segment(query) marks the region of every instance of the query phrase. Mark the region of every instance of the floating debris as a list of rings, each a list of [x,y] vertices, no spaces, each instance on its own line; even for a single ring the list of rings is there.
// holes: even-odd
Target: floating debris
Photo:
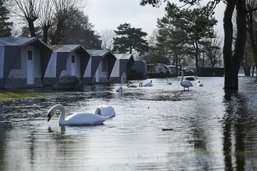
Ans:
[[[171,128],[163,128],[162,131],[173,131],[173,129]]]

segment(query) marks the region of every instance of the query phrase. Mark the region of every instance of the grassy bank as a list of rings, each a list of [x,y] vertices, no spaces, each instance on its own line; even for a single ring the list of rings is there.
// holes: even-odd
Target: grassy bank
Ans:
[[[14,91],[0,91],[0,100],[18,99],[31,98],[38,98],[46,96],[46,93],[34,92],[30,92]]]

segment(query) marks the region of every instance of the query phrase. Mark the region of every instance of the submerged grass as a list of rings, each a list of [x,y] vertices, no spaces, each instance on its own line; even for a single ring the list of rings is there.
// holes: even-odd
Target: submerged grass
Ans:
[[[18,99],[34,98],[38,98],[46,96],[47,93],[37,92],[32,92],[16,91],[0,91],[0,100]]]

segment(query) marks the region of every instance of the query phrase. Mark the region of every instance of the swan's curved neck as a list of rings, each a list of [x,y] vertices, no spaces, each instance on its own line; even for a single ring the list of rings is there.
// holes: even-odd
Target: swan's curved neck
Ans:
[[[63,106],[61,105],[56,105],[56,106],[52,108],[53,112],[57,111],[58,109],[60,111],[59,122],[60,126],[61,125],[65,122],[65,110]]]
[[[181,74],[181,78],[180,82],[182,82],[184,78],[184,72],[182,70]]]
[[[65,120],[65,109],[63,108],[59,108],[59,109],[61,112],[59,119],[59,124],[62,125],[64,124]]]

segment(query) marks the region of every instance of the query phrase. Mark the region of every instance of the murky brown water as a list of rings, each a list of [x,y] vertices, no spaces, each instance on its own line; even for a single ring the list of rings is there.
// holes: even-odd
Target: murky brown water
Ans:
[[[124,88],[122,95],[114,90],[119,86],[98,86],[94,92],[89,88],[85,88],[85,92],[78,92],[54,93],[43,99],[2,102],[0,113],[0,170],[7,171],[34,171],[46,170],[50,171],[93,170],[117,171],[148,170],[257,170],[257,86],[247,83],[240,87],[240,93],[229,97],[225,96],[223,89],[223,78],[201,78],[204,87],[197,87],[195,83],[190,91],[183,91],[179,84],[179,79],[169,79],[173,85],[167,85],[167,80],[161,80],[153,79],[154,87],[142,88]],[[103,104],[113,105],[117,113],[116,117],[106,121],[104,125],[87,127],[59,127],[57,115],[50,123],[46,122],[46,113],[50,107],[58,102],[64,105],[68,112],[77,111],[94,111],[97,106]],[[249,78],[241,78],[239,82],[247,82]]]

